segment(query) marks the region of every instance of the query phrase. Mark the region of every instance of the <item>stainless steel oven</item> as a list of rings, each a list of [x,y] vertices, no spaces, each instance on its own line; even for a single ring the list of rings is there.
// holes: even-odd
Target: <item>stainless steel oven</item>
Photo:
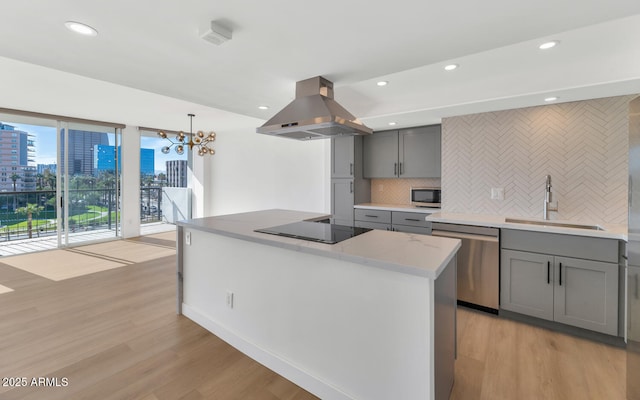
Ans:
[[[441,188],[437,187],[411,187],[410,192],[410,201],[412,205],[420,207],[427,207],[440,208],[441,204]]]
[[[434,222],[432,226],[432,235],[460,239],[463,243],[457,254],[457,289],[458,303],[464,305],[497,314],[499,306],[499,229],[495,228],[451,224]]]

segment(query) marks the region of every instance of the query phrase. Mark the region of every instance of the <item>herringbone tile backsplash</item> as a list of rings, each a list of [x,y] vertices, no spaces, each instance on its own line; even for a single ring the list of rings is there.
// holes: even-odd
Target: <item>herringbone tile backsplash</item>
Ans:
[[[616,97],[446,118],[442,121],[442,170],[443,210],[450,212],[493,214],[509,216],[542,217],[545,176],[551,174],[553,199],[559,203],[559,212],[551,213],[551,218],[585,222],[626,224],[627,219],[628,103],[637,95]],[[491,188],[504,188],[504,200],[491,200]]]
[[[410,191],[411,187],[440,187],[440,179],[371,179],[371,200],[373,203],[392,204],[407,205],[411,204],[410,197]]]

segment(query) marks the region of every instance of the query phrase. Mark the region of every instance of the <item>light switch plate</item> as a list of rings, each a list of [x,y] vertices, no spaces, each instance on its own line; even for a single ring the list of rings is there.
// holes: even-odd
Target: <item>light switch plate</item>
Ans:
[[[504,188],[491,188],[491,199],[496,200],[504,200]]]

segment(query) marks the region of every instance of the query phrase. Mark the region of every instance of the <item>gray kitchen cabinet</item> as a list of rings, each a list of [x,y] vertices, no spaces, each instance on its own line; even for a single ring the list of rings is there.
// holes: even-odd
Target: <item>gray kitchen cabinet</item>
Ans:
[[[563,323],[616,336],[618,332],[618,264],[562,257],[555,257],[556,275],[558,279],[554,289],[554,320]]]
[[[394,131],[377,132],[364,138],[364,178],[437,178],[441,176],[441,125],[432,125],[423,127],[411,128]]]
[[[355,220],[354,226],[356,227],[372,229],[383,230],[391,230],[391,225],[389,224],[374,222]]]
[[[331,183],[332,193],[332,202],[331,206],[332,210],[332,223],[342,225],[353,226],[354,218],[353,206],[354,204],[354,179],[332,179]]]
[[[358,151],[362,153],[362,138],[357,139],[353,136],[344,136],[331,139],[331,150],[332,164],[331,178],[353,178],[355,173],[354,169],[356,166],[356,140],[359,146]],[[359,154],[359,160],[361,160],[361,154]]]
[[[618,245],[617,240],[502,229],[501,274],[501,296],[500,305],[502,309],[611,335],[619,335],[619,268],[617,262],[612,262],[618,258]]]
[[[370,201],[370,181],[362,177],[363,173],[362,162],[362,148],[363,144],[362,137],[358,136],[346,136],[331,139],[331,173],[332,177],[331,182],[331,209],[332,215],[331,222],[335,224],[353,226],[354,222],[354,205],[361,203],[365,203]]]
[[[436,178],[441,176],[441,132],[440,125],[433,125],[424,127],[407,129],[399,131],[399,178]]]
[[[554,289],[552,280],[553,256],[542,254],[508,250],[501,250],[501,285],[500,308],[507,310],[548,320],[553,320],[554,305],[553,300]],[[546,281],[549,274],[549,283]]]
[[[364,209],[359,208],[355,210],[355,226],[359,227],[375,229],[389,230],[401,232],[423,234],[427,235],[431,234],[431,225],[425,219],[426,214],[422,213],[393,211],[386,210]]]
[[[394,178],[398,177],[398,130],[393,131],[377,132],[368,136],[363,140],[364,144],[364,154],[363,158],[364,164],[364,177],[369,178]]]

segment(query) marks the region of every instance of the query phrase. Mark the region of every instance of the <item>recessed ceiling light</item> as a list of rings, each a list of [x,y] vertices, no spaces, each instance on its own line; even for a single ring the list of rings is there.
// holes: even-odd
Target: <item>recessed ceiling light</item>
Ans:
[[[558,39],[553,41],[551,41],[543,43],[540,46],[539,44],[539,49],[543,49],[543,50],[552,48],[558,45],[559,43]]]
[[[377,84],[379,86],[386,86],[388,83],[388,81],[378,81]]]
[[[262,105],[257,107],[260,109],[263,110],[266,110],[270,108],[267,106]]]
[[[85,24],[77,22],[71,21],[67,21],[65,24],[66,28],[76,33],[87,36],[97,36],[98,32],[93,28]]]
[[[460,66],[457,64],[450,64],[448,65],[447,65],[443,68],[447,71],[451,71],[456,69]]]
[[[558,98],[559,97],[550,96],[552,97],[548,97],[543,100],[546,102],[552,102],[557,100]]]
[[[388,125],[392,126],[396,125],[396,122],[389,122]]]

